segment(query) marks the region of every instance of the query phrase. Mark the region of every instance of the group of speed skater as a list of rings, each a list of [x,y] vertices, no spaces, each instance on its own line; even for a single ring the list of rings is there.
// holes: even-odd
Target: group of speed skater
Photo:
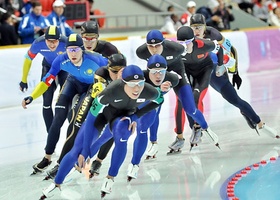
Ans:
[[[68,119],[67,137],[59,157],[54,167],[48,171],[45,179],[52,179],[50,186],[44,189],[40,199],[52,198],[54,190],[61,190],[61,185],[65,179],[74,170],[80,172],[91,158],[96,157],[92,162],[90,168],[90,177],[98,174],[103,161],[113,145],[110,167],[101,187],[101,197],[111,193],[115,178],[127,155],[127,142],[130,136],[136,131],[136,137],[133,144],[133,155],[127,171],[128,182],[137,178],[140,162],[146,150],[146,159],[155,158],[158,151],[157,135],[159,123],[159,116],[164,99],[164,95],[172,89],[176,95],[175,118],[176,124],[175,131],[177,135],[175,141],[170,144],[168,155],[181,152],[185,142],[183,134],[186,115],[192,132],[190,139],[190,150],[201,142],[203,137],[208,137],[213,144],[220,149],[218,136],[209,127],[203,115],[203,99],[207,92],[209,84],[228,102],[239,109],[249,126],[259,134],[267,134],[274,138],[279,138],[277,131],[263,122],[253,109],[250,104],[239,97],[234,87],[240,88],[242,81],[238,72],[238,61],[237,52],[233,45],[217,30],[206,25],[204,16],[200,14],[194,14],[190,20],[190,26],[182,26],[177,31],[177,41],[166,40],[160,30],[150,30],[146,36],[146,42],[136,49],[136,56],[148,62],[145,70],[136,65],[128,65],[125,57],[112,43],[99,39],[99,31],[98,24],[93,21],[87,21],[81,24],[81,34],[71,34],[68,38],[61,35],[58,28],[54,26],[49,26],[44,35],[34,41],[25,56],[22,79],[19,85],[22,92],[28,89],[27,77],[33,60],[38,53],[43,55],[41,81],[29,95],[22,100],[22,106],[25,110],[28,104],[42,95],[43,99],[43,116],[48,134],[45,149],[45,155],[41,161],[33,165],[33,175],[44,172],[52,163],[51,158],[60,136],[60,130],[64,122]],[[61,84],[59,94],[53,113],[52,102],[57,83]],[[151,144],[148,149],[148,129],[150,134],[149,140]],[[228,73],[232,73],[232,83],[229,79]]]

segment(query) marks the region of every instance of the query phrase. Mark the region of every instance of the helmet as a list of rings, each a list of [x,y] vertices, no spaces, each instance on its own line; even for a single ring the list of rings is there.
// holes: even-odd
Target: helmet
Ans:
[[[156,68],[167,68],[167,63],[164,57],[158,54],[155,54],[153,55],[149,58],[148,63],[147,65],[149,69]]]
[[[139,80],[145,80],[143,70],[142,72],[141,68],[135,65],[127,65],[129,66],[125,67],[122,73],[122,78],[124,81]]]
[[[60,37],[60,32],[57,26],[52,26],[54,25],[47,27],[46,31],[45,32],[45,39],[48,39],[46,40],[51,39],[58,40]]]
[[[83,48],[83,41],[81,37],[82,36],[80,36],[77,34],[72,34],[67,38],[66,47],[71,46],[78,46],[82,48]]]
[[[197,13],[197,14],[192,15],[190,19],[190,25],[199,24],[206,25],[206,21],[204,15],[200,14]]]
[[[182,41],[189,40],[193,40],[194,38],[194,33],[192,29],[193,28],[191,28],[187,26],[184,26],[180,27],[177,31],[177,40]]]
[[[81,26],[81,34],[89,34],[93,33],[98,35],[99,34],[99,30],[98,23],[95,21],[88,21],[84,22]]]
[[[118,66],[126,66],[126,59],[123,54],[112,54],[108,59],[109,63],[108,67],[109,65],[109,67]]]
[[[153,30],[149,31],[146,37],[146,40],[147,44],[155,44],[160,43],[164,40],[163,35],[159,30]]]

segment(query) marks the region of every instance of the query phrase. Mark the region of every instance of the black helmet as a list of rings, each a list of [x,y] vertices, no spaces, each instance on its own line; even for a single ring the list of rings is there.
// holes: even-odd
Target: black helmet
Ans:
[[[57,26],[52,26],[54,25],[47,27],[47,28],[45,32],[45,39],[53,39],[58,40],[60,37],[60,32]]]
[[[177,40],[182,41],[189,40],[193,40],[194,38],[194,33],[192,29],[193,28],[191,28],[187,26],[181,26],[177,31]]]
[[[67,38],[66,47],[71,46],[77,46],[82,48],[83,50],[83,41],[81,37],[82,36],[80,36],[77,34],[74,33],[72,34]]]
[[[99,34],[99,30],[98,23],[94,21],[88,21],[84,22],[81,26],[81,34],[89,34],[93,33],[98,35]]]
[[[198,24],[198,25],[202,24],[200,25],[206,25],[206,21],[204,15],[200,14],[197,13],[197,14],[192,15],[190,19],[190,25]]]
[[[126,59],[123,54],[119,54],[121,53],[117,54],[113,54],[108,58],[109,62],[108,61],[109,66],[108,64],[109,67],[120,66],[126,66],[127,62],[126,64]]]

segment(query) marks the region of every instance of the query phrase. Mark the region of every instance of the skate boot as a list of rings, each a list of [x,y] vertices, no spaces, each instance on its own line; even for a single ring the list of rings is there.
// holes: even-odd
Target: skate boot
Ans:
[[[102,185],[101,190],[101,198],[104,198],[106,194],[110,194],[112,191],[112,187],[114,183],[114,180],[113,179],[105,178]]]
[[[257,124],[253,122],[253,121],[242,112],[241,113],[245,119],[250,128],[254,129],[255,131],[256,129],[257,134],[260,135],[257,128]]]
[[[193,127],[192,130],[192,134],[190,138],[190,152],[195,145],[196,147],[198,143],[201,143],[202,131],[201,127]]]
[[[209,128],[208,128],[204,130],[202,130],[202,134],[203,134],[208,137],[210,142],[211,142],[221,150],[221,149],[218,142],[219,142],[219,139],[217,135]]]
[[[184,146],[185,139],[183,139],[185,138],[181,139],[177,137],[176,137],[175,141],[170,145],[169,146],[170,150],[171,151],[167,152],[167,156],[168,155],[176,153],[181,153],[181,150]]]
[[[271,137],[279,139],[280,137],[277,133],[278,132],[274,129],[268,126],[264,123],[263,124],[263,125],[260,129],[259,127],[257,128],[260,133],[263,133],[269,135]]]
[[[34,165],[33,166],[34,171],[33,172],[31,175],[38,174],[36,173],[41,173],[53,162],[51,161],[50,161],[46,158],[44,157],[40,163],[37,163]]]
[[[57,165],[56,165],[50,170],[46,172],[47,174],[47,175],[44,180],[54,179],[58,171],[59,165],[58,163]]]
[[[156,159],[156,155],[158,151],[158,144],[156,143],[152,143],[151,147],[149,149],[146,153],[146,160],[148,160],[152,158],[154,159],[155,157]]]
[[[100,164],[102,163],[96,160],[94,160],[91,165],[91,167],[89,171],[90,172],[89,177],[90,178],[92,178],[94,176],[98,176],[100,172],[100,168],[102,164]]]
[[[127,174],[127,180],[129,183],[132,179],[136,179],[138,175],[139,167],[138,165],[133,165],[131,162],[128,167]]]
[[[40,197],[40,200],[47,199],[45,198],[50,198],[55,195],[59,195],[57,194],[61,192],[59,191],[61,191],[59,186],[58,186],[54,183],[53,182],[50,186],[42,191],[43,195]]]

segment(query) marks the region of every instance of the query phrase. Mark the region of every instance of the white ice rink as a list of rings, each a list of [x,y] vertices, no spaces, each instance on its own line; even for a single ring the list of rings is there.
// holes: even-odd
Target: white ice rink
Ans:
[[[278,156],[280,149],[280,141],[263,134],[259,136],[254,130],[250,129],[238,109],[228,103],[216,92],[210,87],[204,102],[205,108],[205,116],[211,128],[219,136],[220,150],[204,138],[200,145],[189,152],[189,143],[190,129],[185,130],[186,143],[181,154],[167,156],[168,146],[175,139],[174,128],[174,96],[173,92],[167,96],[160,115],[160,124],[158,136],[159,150],[156,160],[148,161],[142,160],[138,177],[129,184],[126,180],[126,170],[131,158],[133,140],[135,135],[130,138],[127,157],[120,170],[119,174],[116,178],[112,193],[106,196],[106,199],[131,200],[221,200],[220,189],[225,180],[234,173],[243,168],[264,159],[268,159],[272,156]],[[18,107],[0,109],[0,161],[0,200],[31,200],[40,198],[42,189],[50,185],[51,181],[42,181],[46,173],[30,176],[33,164],[40,161],[44,155],[44,148],[47,136],[41,112],[41,104],[35,101],[25,110],[20,107],[20,101]],[[262,119],[268,125],[278,130],[279,135],[280,107],[280,92],[279,85],[280,70],[267,72],[242,74],[243,82],[238,92],[242,98],[250,103]],[[103,163],[100,175],[88,180],[86,169],[84,174],[74,174],[71,181],[62,185],[62,192],[51,199],[94,199],[100,199],[100,188],[104,177],[106,176],[110,161],[110,154]],[[56,150],[56,154],[53,158],[53,162],[49,169],[53,167],[64,142],[67,123],[63,127],[59,143]],[[1,98],[5,98],[5,94],[1,94]]]

